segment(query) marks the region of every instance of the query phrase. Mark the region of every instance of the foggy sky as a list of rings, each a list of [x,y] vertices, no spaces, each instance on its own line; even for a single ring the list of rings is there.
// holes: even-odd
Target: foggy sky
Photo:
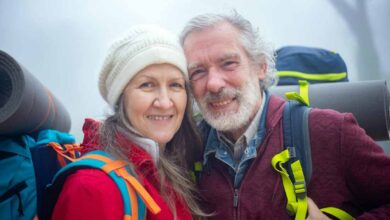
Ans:
[[[350,81],[374,79],[383,79],[390,80],[390,42],[390,0],[344,0],[345,5],[329,0],[297,0],[293,1],[277,0],[239,0],[233,1],[211,0],[144,0],[140,1],[126,0],[105,1],[101,0],[36,0],[32,1],[12,0],[0,0],[0,49],[9,53],[41,81],[67,107],[72,119],[72,132],[80,142],[82,137],[81,128],[84,118],[89,117],[102,118],[108,111],[108,107],[98,93],[97,84],[98,74],[107,49],[110,42],[133,25],[145,23],[161,25],[177,33],[192,16],[207,12],[227,12],[233,8],[253,22],[276,48],[287,45],[296,45],[320,47],[339,52],[347,64]],[[358,6],[357,1],[365,1],[363,5]]]

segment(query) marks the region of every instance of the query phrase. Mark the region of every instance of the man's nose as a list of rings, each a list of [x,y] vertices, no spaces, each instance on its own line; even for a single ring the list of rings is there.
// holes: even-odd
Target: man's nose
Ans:
[[[209,70],[207,81],[207,90],[210,92],[217,93],[221,91],[225,86],[226,84],[222,73],[216,69],[214,68],[213,68]]]

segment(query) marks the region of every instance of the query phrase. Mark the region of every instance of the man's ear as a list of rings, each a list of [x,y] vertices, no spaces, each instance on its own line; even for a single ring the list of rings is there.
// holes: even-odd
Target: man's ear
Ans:
[[[262,63],[260,64],[256,64],[256,68],[255,66],[256,70],[257,76],[259,80],[264,80],[266,76],[267,70],[267,65],[266,63]]]

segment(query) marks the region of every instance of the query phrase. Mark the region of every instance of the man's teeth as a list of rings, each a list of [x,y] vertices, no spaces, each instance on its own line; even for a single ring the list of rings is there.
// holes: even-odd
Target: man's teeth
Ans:
[[[217,102],[213,102],[212,105],[217,107],[229,104],[231,101],[232,100],[225,100],[227,101]]]
[[[174,116],[155,116],[151,115],[153,116],[147,116],[148,119],[157,120],[167,120],[173,117]]]

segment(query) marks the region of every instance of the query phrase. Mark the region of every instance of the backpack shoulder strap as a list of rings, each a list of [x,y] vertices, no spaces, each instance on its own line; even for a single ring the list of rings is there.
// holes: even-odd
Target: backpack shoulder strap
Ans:
[[[291,100],[286,103],[283,114],[283,126],[284,148],[290,148],[294,157],[293,159],[288,161],[288,168],[295,160],[300,160],[305,177],[306,183],[308,184],[310,180],[312,172],[311,153],[310,139],[308,122],[308,118],[311,108],[308,107],[296,101]],[[291,170],[287,169],[289,172],[291,175]]]
[[[307,204],[307,186],[311,178],[312,171],[311,154],[310,138],[309,134],[308,117],[311,109],[299,102],[293,101],[287,101],[283,114],[283,124],[284,150],[272,158],[272,164],[275,170],[281,174],[283,186],[286,194],[287,200],[286,208],[290,215],[295,216],[295,220],[306,219],[308,205]],[[338,208],[332,207],[321,208],[322,212],[339,219],[352,220],[355,219],[346,212]]]
[[[283,186],[287,199],[286,209],[291,216],[295,215],[295,219],[305,219],[307,211],[307,185],[306,183],[308,179],[305,176],[307,169],[311,169],[311,158],[310,152],[305,152],[311,146],[305,146],[305,144],[310,143],[310,140],[306,140],[308,137],[308,115],[310,110],[311,109],[295,101],[287,101],[283,113],[283,126],[284,150],[280,153],[275,155],[272,159],[272,165],[275,170],[281,174]],[[302,135],[305,133],[306,131],[306,135]],[[304,158],[308,156],[310,158]]]
[[[92,151],[79,159],[71,163],[64,167],[54,176],[53,181],[49,188],[52,188],[51,192],[57,196],[50,201],[55,201],[58,197],[64,182],[67,176],[79,169],[86,168],[92,168],[101,170],[107,174],[115,183],[120,191],[124,204],[124,219],[132,219],[136,220],[145,218],[146,212],[146,207],[151,213],[157,214],[161,209],[150,195],[126,167],[127,163],[121,160],[116,160],[109,154],[103,151]],[[54,208],[55,202],[54,203],[52,208]]]

